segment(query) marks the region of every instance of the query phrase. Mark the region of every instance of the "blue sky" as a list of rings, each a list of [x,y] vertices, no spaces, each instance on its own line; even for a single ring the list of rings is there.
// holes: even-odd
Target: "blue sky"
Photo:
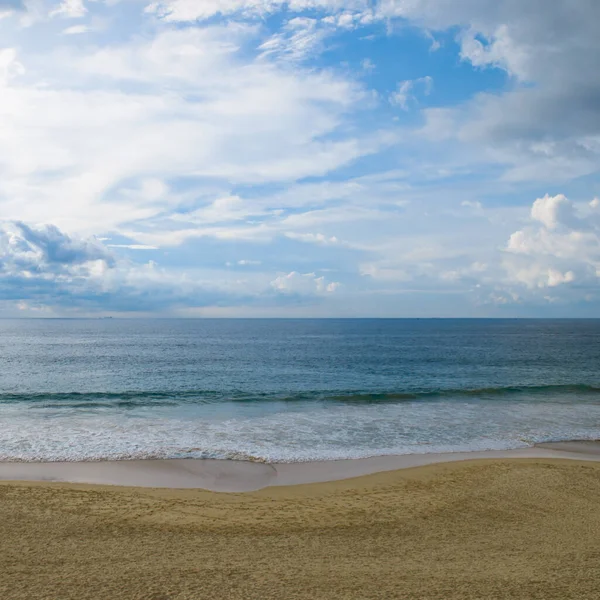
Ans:
[[[79,0],[0,0],[0,316],[143,316],[372,317],[599,316],[600,301],[600,81],[598,77],[600,4],[592,0],[569,1],[463,0]]]

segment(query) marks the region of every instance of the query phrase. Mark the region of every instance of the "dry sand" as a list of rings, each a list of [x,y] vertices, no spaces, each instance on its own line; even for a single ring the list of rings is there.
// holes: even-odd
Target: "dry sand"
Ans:
[[[339,599],[502,599],[579,600],[600,598],[600,462],[533,458],[465,461],[417,467],[328,483],[272,487],[249,493],[223,494],[204,491],[91,486],[57,483],[0,483],[0,598],[8,600],[68,599],[120,600],[242,599],[246,600]]]

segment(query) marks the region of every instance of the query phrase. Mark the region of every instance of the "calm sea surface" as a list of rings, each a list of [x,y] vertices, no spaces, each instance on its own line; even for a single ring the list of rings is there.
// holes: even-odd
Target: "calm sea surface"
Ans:
[[[85,460],[115,458],[184,457],[250,458],[284,461],[372,456],[382,454],[513,448],[548,440],[600,438],[600,321],[578,320],[105,320],[0,320],[0,460]]]

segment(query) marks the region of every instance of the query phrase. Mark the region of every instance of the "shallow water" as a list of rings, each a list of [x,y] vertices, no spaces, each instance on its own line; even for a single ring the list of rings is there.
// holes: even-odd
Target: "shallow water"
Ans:
[[[280,461],[362,457],[382,454],[513,448],[550,440],[600,438],[600,321],[562,320],[106,320],[0,320],[0,460],[76,460],[153,457],[182,457],[251,458]]]

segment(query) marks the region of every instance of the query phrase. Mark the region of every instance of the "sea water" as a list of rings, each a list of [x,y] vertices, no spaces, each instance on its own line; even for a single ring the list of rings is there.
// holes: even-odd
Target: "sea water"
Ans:
[[[355,458],[375,455],[518,448],[543,441],[600,438],[600,320],[132,320],[0,320],[0,460],[38,461],[197,457],[282,461]]]

